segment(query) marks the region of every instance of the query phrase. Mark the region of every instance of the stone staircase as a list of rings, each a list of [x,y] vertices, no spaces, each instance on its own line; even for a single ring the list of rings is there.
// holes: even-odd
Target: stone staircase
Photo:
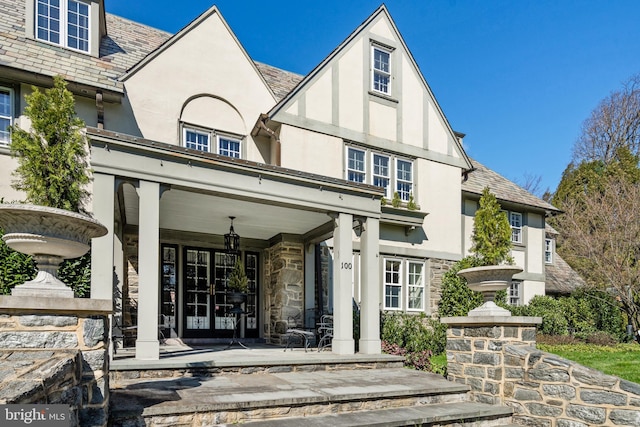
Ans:
[[[114,370],[111,374],[111,388],[110,425],[131,427],[144,426],[204,426],[246,424],[253,427],[268,426],[416,426],[510,426],[512,410],[508,407],[494,406],[470,401],[467,386],[451,382],[438,375],[405,369],[397,362],[319,363],[315,362],[290,364],[269,361],[259,365],[255,361],[252,367],[242,366],[206,367],[195,364],[178,369],[135,369],[123,371]]]

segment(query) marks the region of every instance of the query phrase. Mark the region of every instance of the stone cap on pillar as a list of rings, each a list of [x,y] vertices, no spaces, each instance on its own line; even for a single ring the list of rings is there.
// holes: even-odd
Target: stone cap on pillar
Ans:
[[[440,322],[444,324],[456,326],[484,326],[488,325],[497,326],[503,325],[514,326],[530,326],[537,325],[542,323],[542,317],[514,316],[460,316],[456,317],[444,317],[440,319]]]

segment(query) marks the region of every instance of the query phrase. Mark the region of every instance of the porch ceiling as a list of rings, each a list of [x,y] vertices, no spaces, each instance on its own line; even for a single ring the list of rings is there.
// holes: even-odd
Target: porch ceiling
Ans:
[[[160,202],[160,228],[165,229],[219,235],[228,233],[230,224],[229,216],[235,216],[234,229],[242,237],[263,240],[267,240],[280,233],[286,233],[303,235],[331,220],[325,212],[318,212],[255,202],[177,189],[172,189],[163,193]],[[138,196],[133,186],[125,184],[122,189],[123,212],[128,225],[139,226],[139,209]]]

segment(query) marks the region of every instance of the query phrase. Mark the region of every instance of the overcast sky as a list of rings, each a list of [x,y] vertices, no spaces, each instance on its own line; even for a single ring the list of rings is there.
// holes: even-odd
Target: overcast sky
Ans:
[[[564,169],[571,159],[571,150],[584,121],[601,100],[634,74],[640,73],[640,1],[634,0],[388,0],[385,4],[454,130],[465,133],[465,147],[469,155],[507,178],[520,182],[527,176],[542,176],[541,188],[555,190]],[[288,1],[194,0],[177,1],[157,0],[106,0],[106,11],[174,34],[215,4],[253,60],[305,75],[319,63],[380,5],[379,1],[359,0]]]

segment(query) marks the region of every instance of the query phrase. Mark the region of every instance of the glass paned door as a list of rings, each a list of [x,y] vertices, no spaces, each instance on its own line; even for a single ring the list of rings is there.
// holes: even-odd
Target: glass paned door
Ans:
[[[167,337],[177,337],[176,322],[176,302],[177,280],[177,247],[172,245],[163,245],[162,250],[161,293],[160,325],[164,330],[163,334]]]
[[[247,253],[245,259],[245,266],[246,274],[249,280],[247,298],[245,310],[246,314],[246,322],[245,326],[246,330],[245,335],[247,337],[258,337],[258,306],[257,302],[259,277],[258,272],[258,254]]]
[[[228,331],[232,333],[234,329],[236,317],[231,311],[234,305],[227,301],[227,285],[228,279],[234,267],[236,259],[236,255],[219,252],[215,252],[215,275],[214,279],[215,287],[214,289],[215,293],[215,329],[219,331]]]
[[[185,272],[184,292],[185,296],[185,335],[192,336],[205,336],[209,335],[211,324],[211,291],[210,286],[211,280],[211,255],[208,250],[188,249],[185,252],[185,260],[184,264]]]

